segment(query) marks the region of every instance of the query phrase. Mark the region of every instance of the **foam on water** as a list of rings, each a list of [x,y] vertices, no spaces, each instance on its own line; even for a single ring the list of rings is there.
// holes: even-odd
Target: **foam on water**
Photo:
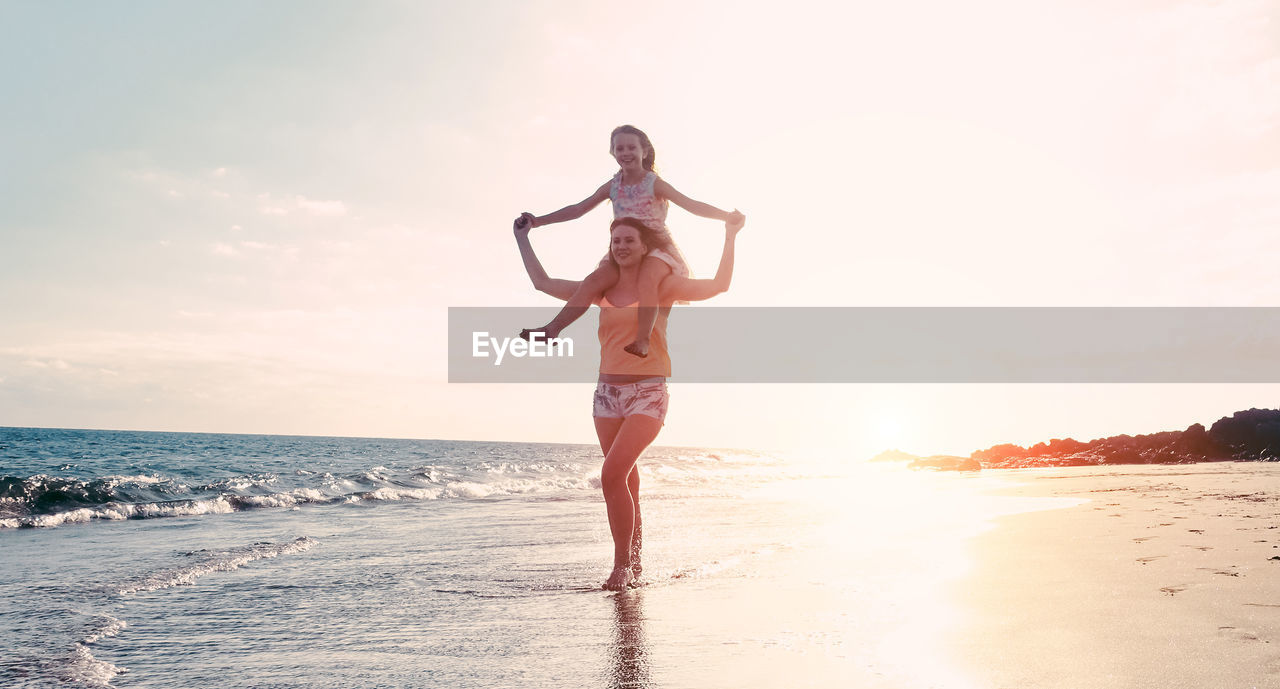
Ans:
[[[297,439],[277,456],[263,456],[261,437],[209,436],[201,445],[183,433],[176,437],[188,445],[166,457],[163,442],[174,434],[136,434],[159,445],[143,453],[153,461],[139,465],[134,459],[142,442],[135,438],[116,461],[96,461],[80,446],[66,448],[80,461],[50,463],[34,474],[0,476],[0,529],[47,528],[100,521],[217,515],[253,509],[295,509],[301,506],[347,505],[364,502],[394,502],[515,498],[596,499],[600,490],[598,450],[587,446],[551,446],[533,451],[496,446],[483,453],[469,447],[452,454],[411,450],[418,441],[344,441],[354,449],[361,443],[390,445],[383,452],[360,450],[347,454],[334,447],[335,439]],[[647,492],[701,485],[720,495],[754,483],[773,481],[791,470],[766,454],[650,449],[645,458]],[[204,461],[214,451],[231,455],[223,461]],[[422,464],[422,455],[432,455],[432,463]],[[89,435],[113,436],[104,432],[78,432]],[[311,446],[328,444],[323,454]]]
[[[210,573],[232,571],[256,560],[306,551],[318,543],[315,539],[303,536],[286,543],[258,543],[234,549],[218,551],[194,551],[186,554],[191,557],[199,558],[200,562],[189,566],[168,569],[146,574],[113,587],[112,593],[123,595],[193,584],[197,579]]]
[[[64,663],[60,665],[54,673],[55,677],[65,683],[96,689],[112,689],[111,680],[126,670],[115,665],[95,658],[87,646],[78,643],[69,654]]]

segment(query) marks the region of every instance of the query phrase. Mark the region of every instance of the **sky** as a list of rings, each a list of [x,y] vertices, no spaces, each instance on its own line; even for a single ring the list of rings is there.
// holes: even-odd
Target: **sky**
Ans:
[[[1276,0],[826,3],[574,2],[29,2],[0,3],[0,425],[156,430],[572,442],[593,442],[589,386],[448,384],[445,339],[448,306],[552,306],[525,277],[509,228],[521,210],[543,214],[584,198],[616,171],[607,136],[617,124],[633,123],[650,133],[663,179],[693,198],[747,213],[732,289],[713,303],[733,306],[1278,306],[1280,295],[1273,264],[1280,245],[1280,7]],[[1280,400],[1278,385],[680,385],[678,359],[663,444],[827,451],[858,458],[892,447],[919,454],[962,454],[994,444],[1179,429]],[[551,275],[577,278],[590,271],[605,247],[608,204],[579,220],[535,230],[534,243]],[[697,272],[713,273],[723,233],[720,225],[673,208],[667,223]]]

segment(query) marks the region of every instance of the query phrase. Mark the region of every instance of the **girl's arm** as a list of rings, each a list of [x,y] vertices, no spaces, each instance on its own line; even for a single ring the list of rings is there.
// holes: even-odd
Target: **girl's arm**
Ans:
[[[727,222],[746,219],[739,211],[727,212],[709,204],[691,199],[678,191],[663,179],[659,178],[654,183],[654,192],[658,197],[667,199],[689,212],[699,216]]]
[[[582,283],[578,281],[550,278],[540,262],[529,241],[528,236],[530,226],[526,224],[522,226],[517,219],[514,232],[525,268],[536,289],[559,299],[568,301]]]
[[[581,217],[604,201],[609,198],[609,190],[612,180],[602,185],[590,196],[582,201],[563,208],[543,216],[534,216],[526,211],[521,216],[521,220],[528,219],[533,227],[563,222],[576,219]]]
[[[675,276],[669,276],[662,281],[660,291],[660,302],[666,305],[676,300],[698,301],[707,299],[727,291],[731,282],[734,264],[734,252],[736,236],[745,224],[745,220],[735,219],[726,223],[726,235],[719,266],[715,277],[711,279],[694,279]]]

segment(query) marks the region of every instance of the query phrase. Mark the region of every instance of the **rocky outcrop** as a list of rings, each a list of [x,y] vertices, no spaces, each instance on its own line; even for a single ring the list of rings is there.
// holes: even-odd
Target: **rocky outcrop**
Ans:
[[[911,469],[925,469],[951,471],[979,471],[982,467],[979,461],[971,457],[966,457],[946,455],[935,455],[911,460],[906,466]]]
[[[1280,457],[1280,410],[1251,409],[1237,412],[1230,417],[1224,417],[1213,424],[1206,434],[1207,439],[1217,448],[1221,448],[1230,454],[1233,459],[1249,460],[1258,459],[1275,459]]]
[[[1249,409],[1218,420],[1207,431],[1202,424],[1195,424],[1182,431],[1170,431],[1138,436],[1120,435],[1083,442],[1072,439],[1057,439],[1025,448],[1017,445],[1004,444],[971,453],[971,457],[986,468],[1009,468],[1075,466],[1113,464],[1169,464],[1211,461],[1244,460],[1280,460],[1280,410]]]
[[[903,464],[908,468],[917,470],[921,469],[955,471],[979,471],[982,467],[979,461],[971,457],[967,457],[947,455],[938,455],[923,457],[892,449],[881,453],[870,459],[871,462],[898,462]]]
[[[882,452],[869,460],[872,462],[907,462],[921,458],[919,456],[911,454],[896,449],[892,449]]]

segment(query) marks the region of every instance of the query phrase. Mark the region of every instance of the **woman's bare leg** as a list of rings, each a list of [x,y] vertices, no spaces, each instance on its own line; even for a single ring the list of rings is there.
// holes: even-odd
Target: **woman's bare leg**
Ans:
[[[628,489],[631,495],[634,507],[634,523],[631,542],[631,550],[630,567],[634,579],[639,579],[643,569],[641,562],[642,540],[642,522],[639,495],[640,478],[638,465],[633,467],[628,479]]]
[[[640,485],[639,468],[636,464],[628,476],[627,485],[634,507],[634,524],[631,542],[631,557],[630,562],[633,578],[638,579],[643,569],[641,562],[642,540],[642,522],[639,491]],[[623,419],[619,418],[595,418],[597,433],[603,454],[607,456],[612,445],[613,441],[622,425]]]
[[[663,424],[657,418],[641,415],[632,415],[618,424],[616,419],[596,419],[597,431],[602,438],[617,424],[617,429],[606,453],[601,476],[601,480],[614,546],[614,567],[603,587],[609,590],[624,590],[633,578],[631,566],[633,542],[636,526],[636,502],[629,487],[629,478],[640,455],[656,437]]]

